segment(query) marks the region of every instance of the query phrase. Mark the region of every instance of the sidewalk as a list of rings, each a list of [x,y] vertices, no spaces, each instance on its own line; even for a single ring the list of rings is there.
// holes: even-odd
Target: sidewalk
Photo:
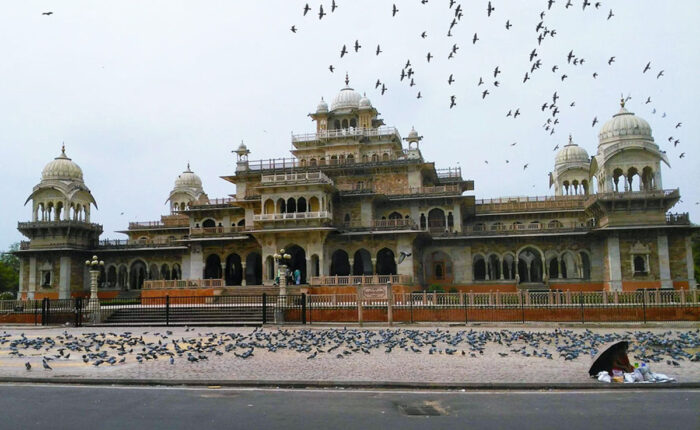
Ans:
[[[127,328],[105,327],[66,328],[0,327],[3,336],[0,348],[0,382],[49,382],[103,384],[215,385],[285,387],[412,388],[436,389],[537,388],[617,388],[623,385],[604,384],[589,378],[587,372],[592,360],[586,339],[600,340],[607,336],[632,336],[638,331],[657,336],[651,339],[681,342],[686,353],[695,354],[700,351],[696,323],[675,329],[626,325],[613,328],[562,328],[566,335],[555,336],[551,323],[547,328],[529,325],[450,327],[423,326],[377,327],[329,327],[266,327],[250,338],[253,328],[215,327],[150,327]],[[666,374],[677,379],[676,387],[700,388],[700,362],[676,359],[665,353],[673,343],[665,345],[631,338],[631,347],[643,346],[647,354],[654,349],[662,361],[648,363],[653,371]],[[84,350],[62,351],[71,355],[67,360],[59,351],[67,343],[86,345],[92,343],[89,353],[124,359],[124,363],[92,365],[98,358],[94,357],[83,363]],[[381,341],[389,332],[397,339],[406,338],[409,331],[415,331],[426,338],[437,339],[431,355],[431,343],[416,347],[413,341],[388,349]],[[580,351],[578,356],[568,360],[558,353],[555,340],[568,351]],[[154,348],[161,352],[139,364],[137,357]],[[132,332],[131,339],[121,355],[116,354],[126,342],[120,336],[125,332]],[[472,338],[484,340],[472,345],[462,340],[472,330]],[[17,350],[23,357],[10,354],[12,341],[20,340]],[[42,369],[42,357],[56,357],[48,362],[53,370]],[[338,333],[347,341],[334,350]],[[182,352],[189,348],[200,348],[178,356],[174,342]],[[630,384],[623,387],[647,388],[652,384]],[[195,357],[206,357],[191,363],[186,357],[193,352]],[[252,356],[241,358],[253,343]],[[632,356],[642,352],[631,350],[629,355],[632,362],[639,361]],[[93,339],[105,340],[99,349]],[[21,342],[29,342],[34,346],[24,349]],[[551,359],[539,356],[544,352],[551,354]],[[25,362],[31,363],[32,369],[26,371]],[[363,351],[354,340],[366,345]],[[63,339],[64,332],[74,338]],[[46,343],[49,337],[55,344]],[[27,340],[21,341],[22,332]]]

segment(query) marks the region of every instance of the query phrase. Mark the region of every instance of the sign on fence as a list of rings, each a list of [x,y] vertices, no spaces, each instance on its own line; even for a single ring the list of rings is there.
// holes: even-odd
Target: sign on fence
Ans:
[[[386,301],[387,311],[387,321],[390,326],[393,322],[393,306],[392,287],[390,281],[385,285],[357,285],[357,297],[358,321],[361,325],[363,321],[362,310],[364,301]]]

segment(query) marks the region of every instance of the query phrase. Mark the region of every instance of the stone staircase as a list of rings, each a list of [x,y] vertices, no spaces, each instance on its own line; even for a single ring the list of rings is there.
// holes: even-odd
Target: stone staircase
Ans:
[[[192,306],[171,306],[167,318],[165,307],[128,307],[117,309],[108,316],[102,323],[106,325],[141,325],[145,326],[154,325],[166,325],[166,321],[170,325],[261,325],[263,320],[262,306],[227,306],[205,305],[194,305]],[[269,304],[268,309],[268,317],[271,322],[273,318],[274,308]]]

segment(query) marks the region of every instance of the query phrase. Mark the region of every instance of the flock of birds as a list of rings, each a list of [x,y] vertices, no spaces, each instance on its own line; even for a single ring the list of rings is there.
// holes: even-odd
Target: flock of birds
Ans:
[[[560,123],[560,118],[565,109],[573,109],[576,105],[575,99],[561,104],[558,93],[574,74],[587,74],[593,79],[597,79],[604,70],[593,70],[583,66],[592,63],[571,49],[564,58],[546,58],[547,65],[541,48],[550,40],[556,37],[558,33],[555,23],[548,21],[548,14],[555,7],[593,13],[597,12],[603,15],[606,22],[616,16],[612,9],[604,7],[602,1],[577,0],[554,0],[545,0],[537,22],[532,24],[534,32],[532,42],[534,47],[529,52],[529,67],[522,71],[522,84],[525,85],[543,70],[549,70],[558,78],[554,81],[558,87],[553,88],[551,98],[543,101],[539,109],[516,106],[509,106],[504,110],[507,118],[517,119],[525,109],[535,112],[539,110],[545,117],[542,127],[547,134],[553,135]],[[495,66],[492,72],[484,72],[475,83],[479,95],[483,101],[502,86],[499,76],[502,72],[501,66]],[[450,23],[446,23],[446,38],[456,37],[458,27],[466,13],[465,7],[456,0],[446,0],[446,4],[453,12]],[[302,17],[312,16],[314,10],[318,9],[318,21],[342,8],[333,0],[329,8],[320,3],[314,6],[305,3],[302,10]],[[412,66],[410,58],[398,72],[399,83],[406,84],[410,89],[417,86],[416,70]],[[653,74],[657,80],[665,76],[665,70],[657,67],[650,61],[640,64],[640,74]],[[362,48],[361,40],[357,39],[351,44],[343,44],[339,49],[339,60],[352,53],[358,53]],[[497,1],[493,0],[486,2],[483,17],[497,23],[499,16]],[[462,48],[450,40],[445,47],[445,54],[448,60],[456,57]],[[389,91],[389,81],[380,77],[376,80],[375,88],[382,96]],[[505,20],[503,24],[504,31],[509,31],[513,26],[530,24],[505,17],[499,17]],[[394,4],[386,11],[387,17],[397,18],[400,14],[400,9]],[[424,57],[427,64],[438,54],[432,52],[421,52],[413,60]],[[450,94],[447,105],[450,110],[458,105],[458,93]],[[473,45],[486,42],[476,33],[469,35],[468,42]],[[457,78],[456,73],[450,73],[445,79],[450,89]],[[675,149],[681,141],[678,137],[671,136],[667,139]],[[616,62],[617,55],[607,57],[607,67],[612,68]],[[415,32],[422,39],[429,38],[428,30],[420,29]],[[384,50],[379,42],[373,52],[375,56],[382,54]],[[479,14],[478,6],[470,4],[470,15]],[[416,88],[416,100],[424,97],[423,91]],[[600,122],[595,115],[590,125],[594,127]],[[643,102],[643,106],[653,103],[649,95]],[[332,74],[338,67],[332,63],[328,68]],[[290,30],[295,33],[301,28],[294,24]],[[420,5],[428,5],[430,0],[421,0]],[[685,158],[686,152],[680,152],[677,158]],[[622,99],[627,102],[633,97],[629,95]],[[681,127],[681,122],[676,122],[676,128]],[[656,114],[656,108],[652,108],[652,114]],[[554,151],[558,150],[560,145],[555,145]],[[527,169],[528,164],[524,163],[523,170]],[[661,115],[666,118],[666,112]]]
[[[437,329],[357,329],[353,328],[311,329],[270,329],[256,328],[248,333],[234,332],[211,332],[188,335],[174,335],[172,331],[153,332],[148,340],[143,338],[149,331],[138,334],[127,331],[120,333],[70,333],[66,331],[56,336],[26,337],[24,333],[17,336],[4,332],[0,337],[0,351],[7,351],[10,358],[40,357],[44,370],[52,370],[51,361],[79,360],[94,367],[120,365],[135,361],[140,364],[152,360],[166,360],[173,366],[178,360],[193,363],[205,361],[212,357],[224,356],[245,360],[255,356],[256,351],[274,352],[287,350],[306,355],[307,360],[314,360],[324,355],[332,358],[343,359],[354,354],[391,353],[398,349],[414,354],[445,355],[468,358],[479,358],[490,345],[499,345],[507,351],[497,353],[502,357],[512,356],[520,358],[536,357],[549,360],[562,359],[566,361],[595,356],[606,343],[624,340],[630,341],[629,352],[635,360],[658,363],[666,359],[667,365],[680,366],[681,360],[700,361],[700,330],[677,332],[654,333],[645,331],[600,334],[587,330],[578,332],[558,329],[551,331],[506,330],[488,331]],[[27,372],[32,370],[31,361],[25,361]],[[185,332],[196,330],[187,328]]]

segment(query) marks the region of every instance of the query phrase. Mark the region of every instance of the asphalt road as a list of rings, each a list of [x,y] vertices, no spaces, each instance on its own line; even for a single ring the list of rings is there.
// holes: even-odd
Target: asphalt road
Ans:
[[[402,430],[432,428],[479,429],[617,429],[671,429],[676,430],[700,428],[700,390],[612,390],[528,392],[524,391],[440,392],[318,390],[280,390],[146,387],[141,388],[0,384],[0,429],[238,429],[398,429]]]

